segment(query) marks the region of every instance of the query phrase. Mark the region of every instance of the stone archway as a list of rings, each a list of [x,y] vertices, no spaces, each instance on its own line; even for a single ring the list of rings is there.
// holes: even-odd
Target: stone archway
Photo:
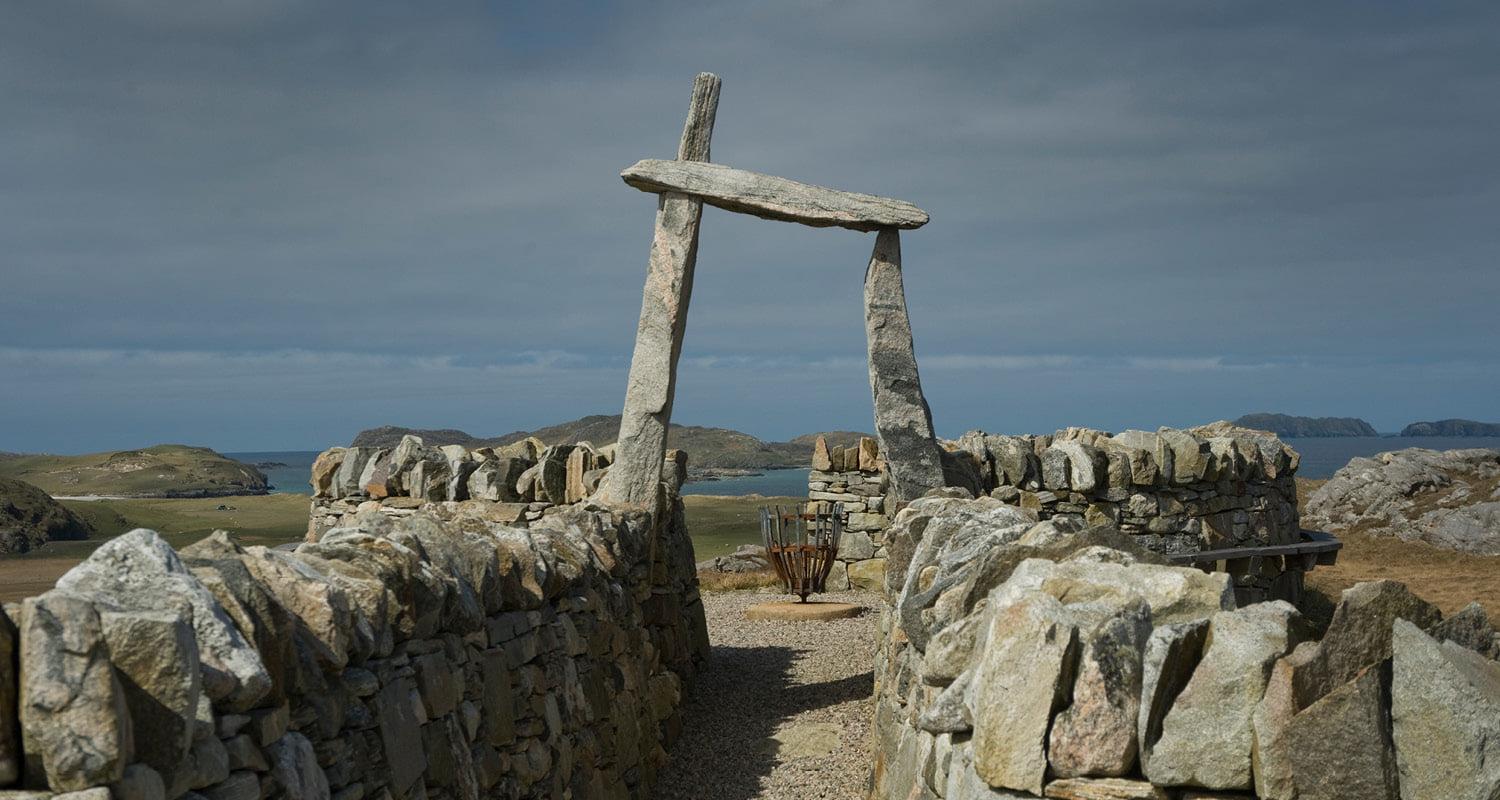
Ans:
[[[941,452],[935,437],[930,410],[921,389],[903,283],[899,231],[920,228],[930,217],[915,205],[899,200],[825,188],[708,162],[721,81],[711,73],[697,75],[676,161],[642,160],[621,173],[626,184],[660,197],[615,459],[595,497],[605,502],[646,506],[655,503],[675,392],[676,372],[684,335],[698,249],[699,225],[703,204],[773,220],[878,233],[865,276],[865,320],[868,364],[876,428],[896,501],[905,502],[944,485]]]

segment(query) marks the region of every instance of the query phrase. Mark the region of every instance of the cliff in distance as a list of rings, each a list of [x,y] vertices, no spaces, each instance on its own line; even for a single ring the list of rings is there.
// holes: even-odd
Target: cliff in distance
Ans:
[[[1374,437],[1380,434],[1367,422],[1359,418],[1311,417],[1295,416],[1275,413],[1251,413],[1234,420],[1236,426],[1268,431],[1287,438],[1338,437]]]
[[[1432,422],[1415,422],[1402,429],[1399,435],[1409,437],[1415,436],[1484,437],[1500,437],[1500,423],[1486,423],[1461,419],[1446,419]]]

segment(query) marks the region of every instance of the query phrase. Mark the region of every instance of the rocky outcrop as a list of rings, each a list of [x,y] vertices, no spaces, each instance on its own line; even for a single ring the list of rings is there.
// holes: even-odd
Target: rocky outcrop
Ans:
[[[94,531],[90,525],[38,487],[18,480],[0,477],[0,555],[28,552],[51,541],[86,539]]]
[[[1443,620],[1437,610],[1393,581],[1359,584],[1345,592],[1321,641],[1290,604],[1277,601],[1236,607],[1229,575],[1167,565],[1120,531],[1054,519],[1043,521],[993,498],[966,499],[933,493],[899,512],[888,531],[887,602],[876,665],[874,792],[875,798],[1156,798],[1260,797],[1277,799],[1492,797],[1500,784],[1495,746],[1500,708],[1500,676],[1496,630],[1477,605]]]
[[[1403,437],[1433,436],[1456,437],[1500,437],[1500,423],[1486,423],[1462,419],[1447,419],[1433,422],[1415,422],[1404,427],[1400,433]]]
[[[39,793],[81,792],[124,800],[257,800],[264,797],[330,800],[510,797],[646,797],[678,726],[676,708],[708,646],[681,504],[671,495],[660,513],[612,511],[576,503],[527,527],[487,519],[470,500],[463,514],[440,502],[396,518],[370,508],[292,551],[240,546],[222,531],[177,553],[152,531],[139,530],[113,540],[61,579],[56,589],[23,602],[16,628],[0,612],[0,790],[18,781]],[[350,476],[343,463],[325,474]],[[18,705],[21,735],[10,727]]]
[[[696,564],[697,570],[702,571],[725,573],[739,573],[771,570],[765,547],[757,545],[741,545],[733,553],[704,560]]]
[[[1303,517],[1311,524],[1333,531],[1355,529],[1382,536],[1394,536],[1409,541],[1424,541],[1435,546],[1482,555],[1500,555],[1500,449],[1466,449],[1443,451],[1412,448],[1352,460],[1309,497]]]

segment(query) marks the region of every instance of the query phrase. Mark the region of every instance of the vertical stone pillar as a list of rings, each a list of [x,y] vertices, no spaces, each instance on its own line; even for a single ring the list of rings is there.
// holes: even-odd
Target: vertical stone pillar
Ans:
[[[944,485],[941,451],[935,437],[930,410],[921,390],[902,278],[899,232],[893,228],[879,231],[867,271],[864,291],[869,373],[876,430],[896,501],[908,502]]]
[[[602,502],[643,506],[655,503],[661,478],[666,439],[675,392],[676,371],[684,334],[695,267],[702,202],[670,191],[661,195],[643,295],[643,300],[614,462],[595,496]],[[690,109],[679,145],[678,160],[708,161],[721,80],[711,73],[700,73],[695,80]]]

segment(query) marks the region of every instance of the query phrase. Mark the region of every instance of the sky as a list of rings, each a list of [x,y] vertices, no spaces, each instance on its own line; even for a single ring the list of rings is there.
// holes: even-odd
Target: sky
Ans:
[[[1500,6],[1490,3],[967,3],[853,2],[533,3],[55,1],[5,5],[0,18],[0,450],[71,453],[180,441],[228,450],[323,449],[371,426],[452,427],[487,436],[621,409],[656,202],[617,177],[633,161],[674,156],[695,73],[710,70],[724,79],[711,157],[732,166],[916,202],[933,221],[903,236],[904,277],[923,384],[940,435],[1190,425],[1257,411],[1364,417],[1382,431],[1445,416],[1500,421],[1500,224],[1500,48]],[[773,440],[816,430],[872,428],[862,317],[862,278],[875,235],[773,222],[706,208],[673,421],[736,428]]]

